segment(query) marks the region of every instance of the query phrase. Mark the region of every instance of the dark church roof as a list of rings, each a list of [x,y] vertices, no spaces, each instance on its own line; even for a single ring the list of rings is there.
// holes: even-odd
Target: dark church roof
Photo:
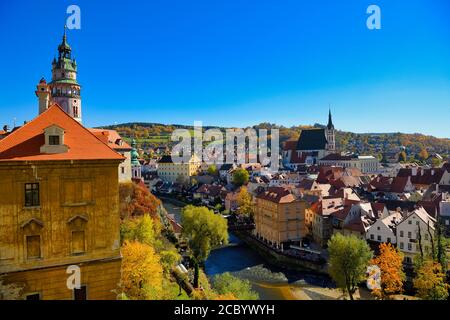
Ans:
[[[325,129],[306,129],[301,131],[301,134],[297,143],[297,150],[325,150],[326,148],[327,140],[325,134]]]

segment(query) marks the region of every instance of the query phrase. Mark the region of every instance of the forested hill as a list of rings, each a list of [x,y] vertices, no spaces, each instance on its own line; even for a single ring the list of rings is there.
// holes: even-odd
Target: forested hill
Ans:
[[[446,138],[438,138],[421,134],[389,133],[357,133],[337,131],[337,146],[341,150],[363,154],[369,154],[380,155],[383,153],[399,153],[404,146],[408,155],[415,156],[425,149],[430,154],[437,153],[443,156],[448,156],[450,152],[450,139]],[[176,129],[185,129],[192,130],[193,126],[179,125],[168,125],[153,123],[127,123],[102,127],[106,129],[115,129],[127,140],[135,137],[141,147],[154,147],[171,144],[170,139],[171,133]],[[320,124],[316,124],[312,126],[295,126],[289,128],[268,123],[262,123],[252,127],[256,129],[262,128],[267,129],[275,128],[280,130],[280,142],[298,138],[302,129],[309,128],[323,128],[324,126]],[[204,126],[204,130],[218,127],[210,127]],[[227,128],[218,128],[224,131]]]

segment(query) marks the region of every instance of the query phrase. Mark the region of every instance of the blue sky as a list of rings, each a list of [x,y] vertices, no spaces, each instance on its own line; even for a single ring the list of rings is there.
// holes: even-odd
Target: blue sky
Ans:
[[[78,64],[83,103],[83,120],[86,127],[133,121],[190,124],[200,119],[205,125],[240,126],[269,122],[290,126],[301,124],[326,123],[329,103],[338,129],[359,132],[420,132],[450,138],[450,2],[446,0],[318,0],[314,1],[288,0],[279,1],[253,0],[206,0],[92,1],[60,1],[0,1],[0,124],[29,120],[37,115],[37,99],[34,94],[35,86],[41,77],[51,78],[51,63],[62,35],[67,5],[76,4],[81,7],[81,30],[68,30],[68,40]],[[379,5],[382,12],[382,30],[371,31],[366,28],[366,8],[371,4]]]

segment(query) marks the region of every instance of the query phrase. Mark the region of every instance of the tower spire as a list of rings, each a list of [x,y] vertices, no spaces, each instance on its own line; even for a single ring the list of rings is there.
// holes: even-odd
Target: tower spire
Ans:
[[[332,122],[331,108],[329,105],[329,112],[328,121],[327,128],[330,129],[334,128],[334,126]]]

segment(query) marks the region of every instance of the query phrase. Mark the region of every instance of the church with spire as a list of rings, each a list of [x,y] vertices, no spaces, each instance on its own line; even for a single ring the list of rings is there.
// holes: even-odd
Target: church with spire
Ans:
[[[323,128],[303,129],[298,140],[294,140],[286,141],[282,153],[284,166],[295,170],[301,165],[314,165],[318,164],[318,161],[328,155],[336,152],[336,131],[333,124],[331,110],[329,110],[327,126]]]
[[[52,64],[52,80],[48,83],[43,77],[40,81],[35,92],[38,98],[39,108],[39,114],[43,113],[46,110],[53,104],[56,103],[69,115],[76,120],[81,123],[82,121],[81,87],[77,81],[77,65],[76,61],[72,56],[72,50],[67,41],[66,26],[65,28],[61,44],[58,47],[58,58],[54,57]]]

